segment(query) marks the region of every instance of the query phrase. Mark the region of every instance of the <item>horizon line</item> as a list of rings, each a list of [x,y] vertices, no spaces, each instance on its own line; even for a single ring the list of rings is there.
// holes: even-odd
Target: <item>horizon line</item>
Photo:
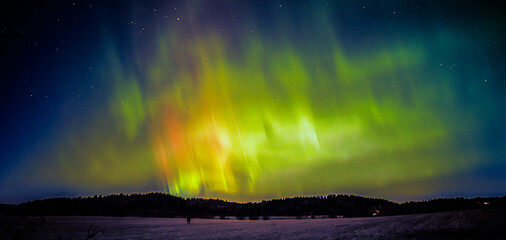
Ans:
[[[150,191],[148,192],[140,192],[122,193],[124,192],[117,193],[101,194],[72,196],[47,197],[19,202],[15,203],[10,203],[0,202],[0,204],[9,205],[18,205],[30,202],[47,200],[52,199],[59,199],[68,198],[72,199],[77,198],[92,198],[96,196],[106,197],[109,196],[118,196],[122,195],[127,196],[138,195],[159,194],[163,194],[184,199],[185,200],[193,199],[214,200],[219,200],[232,203],[244,204],[253,203],[260,203],[264,201],[282,200],[286,199],[299,198],[324,197],[333,196],[352,196],[373,199],[385,200],[392,203],[401,204],[412,202],[423,202],[440,199],[456,199],[460,198],[465,199],[488,198],[502,198],[506,197],[506,195],[498,196],[481,196],[465,197],[461,196],[445,197],[438,197],[422,200],[416,200],[398,201],[392,200],[385,198],[363,195],[359,194],[343,193],[331,193],[324,195],[302,195],[282,197],[272,198],[263,199],[259,201],[234,201],[223,198],[199,197],[200,196],[189,197],[185,197],[181,196],[173,195],[169,193],[161,191]]]

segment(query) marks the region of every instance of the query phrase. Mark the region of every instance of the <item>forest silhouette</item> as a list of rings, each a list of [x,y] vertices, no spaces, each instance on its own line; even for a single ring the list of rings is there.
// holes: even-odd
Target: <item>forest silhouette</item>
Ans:
[[[147,193],[145,194],[120,194],[100,196],[65,198],[51,198],[26,202],[18,204],[0,204],[0,215],[13,216],[121,216],[164,217],[217,218],[224,219],[231,217],[238,219],[267,220],[271,216],[293,216],[299,219],[306,218],[366,217],[375,216],[385,216],[452,211],[485,208],[506,208],[506,196],[491,198],[442,198],[425,201],[415,201],[399,203],[377,198],[369,198],[351,195],[336,195],[286,198],[244,203],[231,202],[218,199],[184,198],[162,193]]]

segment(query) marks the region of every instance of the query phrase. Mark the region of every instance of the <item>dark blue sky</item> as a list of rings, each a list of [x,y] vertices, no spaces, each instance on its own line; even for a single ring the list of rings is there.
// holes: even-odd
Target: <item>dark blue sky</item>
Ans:
[[[46,197],[87,195],[128,192],[164,191],[183,196],[219,197],[234,200],[254,200],[284,196],[324,194],[343,192],[383,197],[399,201],[444,196],[506,195],[506,57],[505,5],[496,1],[358,1],[352,2],[308,1],[67,1],[46,3],[28,1],[2,5],[0,13],[0,202],[16,202]],[[286,83],[293,79],[308,83],[301,89]],[[195,131],[207,133],[204,146]],[[257,89],[254,94],[240,93],[241,88]],[[189,98],[180,101],[178,87]],[[191,150],[179,150],[180,141]],[[258,72],[265,83],[252,76]],[[207,56],[218,63],[204,62]],[[311,148],[315,138],[319,146]],[[371,171],[369,178],[360,176]]]

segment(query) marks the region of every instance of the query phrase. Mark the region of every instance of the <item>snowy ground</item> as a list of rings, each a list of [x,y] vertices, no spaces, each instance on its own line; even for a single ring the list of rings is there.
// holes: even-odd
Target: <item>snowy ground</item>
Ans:
[[[467,211],[385,217],[327,219],[305,219],[299,220],[291,218],[266,220],[204,219],[192,219],[190,225],[186,224],[186,219],[180,218],[94,217],[46,217],[44,224],[36,227],[30,232],[24,235],[22,239],[86,239],[88,235],[88,229],[90,225],[104,231],[97,234],[93,239],[506,239],[506,212],[502,210],[471,210]],[[26,219],[7,217],[0,217],[0,239],[14,239],[14,234],[23,230],[26,225]]]

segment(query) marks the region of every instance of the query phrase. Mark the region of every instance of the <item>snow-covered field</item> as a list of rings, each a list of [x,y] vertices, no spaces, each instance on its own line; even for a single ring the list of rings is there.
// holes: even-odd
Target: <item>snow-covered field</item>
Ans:
[[[148,218],[126,217],[46,217],[44,224],[35,227],[33,231],[24,235],[22,239],[69,239],[78,240],[87,238],[89,226],[98,227],[97,230],[104,230],[91,239],[450,239],[506,239],[506,212],[502,210],[471,210],[467,211],[385,217],[322,219],[305,219],[299,220],[290,218],[265,220],[205,219],[192,219],[189,225],[184,218]],[[7,217],[0,217],[0,239],[13,239],[16,231],[21,231],[26,223],[26,219]]]

